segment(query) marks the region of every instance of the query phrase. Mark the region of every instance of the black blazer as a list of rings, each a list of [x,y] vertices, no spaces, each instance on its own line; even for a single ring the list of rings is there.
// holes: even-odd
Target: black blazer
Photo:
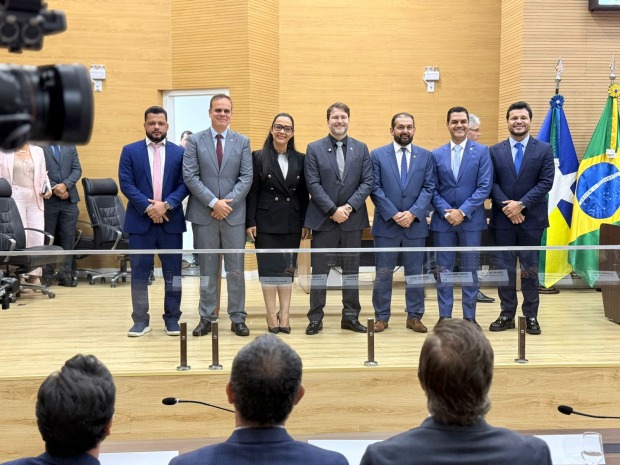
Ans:
[[[309,200],[304,173],[304,154],[294,151],[289,151],[288,160],[288,172],[285,180],[277,159],[277,153],[271,149],[271,169],[266,178],[262,179],[260,174],[259,157],[263,150],[253,152],[253,182],[246,200],[246,228],[257,226],[257,233],[285,234],[292,233],[301,233],[302,228]]]

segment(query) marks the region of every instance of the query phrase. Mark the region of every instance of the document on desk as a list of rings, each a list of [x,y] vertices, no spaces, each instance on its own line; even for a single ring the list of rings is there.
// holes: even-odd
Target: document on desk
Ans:
[[[568,434],[566,435],[535,435],[547,443],[550,449],[552,458],[552,463],[555,465],[579,465],[586,464],[586,462],[581,455],[581,450],[582,434]],[[606,463],[604,457],[601,465]]]
[[[129,464],[134,465],[168,465],[171,459],[179,455],[179,451],[155,451],[153,452],[136,452],[114,453],[100,453],[99,460],[101,465],[125,465]]]

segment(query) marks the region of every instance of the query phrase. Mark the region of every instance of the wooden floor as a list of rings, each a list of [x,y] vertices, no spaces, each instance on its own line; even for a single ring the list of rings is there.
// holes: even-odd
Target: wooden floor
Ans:
[[[226,437],[234,425],[231,413],[189,405],[161,406],[161,398],[169,396],[200,400],[226,406],[224,388],[234,354],[253,337],[266,332],[261,289],[256,279],[247,281],[247,323],[251,331],[250,338],[240,338],[231,333],[227,316],[220,318],[220,361],[223,371],[211,371],[211,337],[188,337],[189,372],[179,372],[179,338],[166,336],[160,313],[163,293],[161,278],[151,286],[151,333],[139,338],[127,338],[131,311],[129,282],[112,289],[106,284],[89,285],[84,281],[76,288],[56,288],[55,300],[38,294],[25,295],[0,314],[0,396],[3,406],[0,412],[0,460],[37,452],[42,448],[34,419],[34,403],[41,380],[75,353],[95,353],[113,372],[119,391],[113,432],[115,440],[128,441],[166,437]],[[518,429],[606,428],[618,427],[615,422],[567,417],[556,412],[557,404],[568,404],[579,410],[617,416],[620,412],[620,327],[604,318],[601,295],[594,290],[564,290],[558,295],[542,295],[539,317],[543,335],[527,337],[526,350],[528,365],[517,364],[517,331],[490,333],[487,328],[499,313],[499,304],[478,304],[477,319],[494,346],[496,366],[492,393],[493,407],[489,416],[491,423]],[[373,368],[364,366],[367,355],[366,335],[340,330],[340,291],[330,289],[323,332],[311,337],[304,334],[309,295],[294,286],[290,335],[280,335],[302,355],[307,395],[289,420],[290,431],[300,434],[377,431],[396,432],[418,424],[426,414],[425,399],[416,379],[417,361],[424,336],[405,329],[404,284],[395,282],[393,308],[389,329],[376,335],[375,357],[380,366]],[[190,333],[198,320],[198,277],[183,277],[182,321],[187,321]],[[434,289],[427,289],[425,323],[431,329],[438,317],[437,300]],[[361,288],[362,321],[372,316],[371,287]],[[485,294],[498,298],[495,288],[484,288]]]

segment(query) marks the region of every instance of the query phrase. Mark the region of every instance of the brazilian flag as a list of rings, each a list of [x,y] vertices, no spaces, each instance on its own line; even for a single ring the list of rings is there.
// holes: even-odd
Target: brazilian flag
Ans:
[[[583,246],[588,245],[599,246],[599,229],[602,224],[620,224],[620,153],[618,98],[620,94],[620,85],[612,84],[609,88],[609,96],[601,117],[579,166],[573,211],[570,245]],[[598,280],[599,250],[571,250],[568,258],[575,272],[580,276],[592,287]]]
[[[579,164],[566,117],[563,109],[564,99],[562,95],[557,94],[550,99],[550,108],[538,134],[537,139],[551,144],[553,150],[555,166],[555,173],[553,186],[548,195],[548,209],[549,227],[545,229],[542,239],[542,246],[565,246],[569,244],[571,229],[575,184]],[[539,276],[540,284],[547,288],[552,286],[573,270],[568,261],[568,250],[541,250],[540,255],[540,271]]]

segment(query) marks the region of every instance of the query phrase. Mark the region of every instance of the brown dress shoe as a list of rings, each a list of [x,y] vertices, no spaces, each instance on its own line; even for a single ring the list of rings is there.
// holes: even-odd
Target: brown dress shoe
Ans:
[[[419,318],[415,317],[414,318],[408,319],[406,322],[406,328],[409,329],[413,330],[415,332],[421,333],[425,333],[428,331],[426,326],[421,322]]]
[[[388,322],[386,321],[377,320],[374,324],[374,332],[376,333],[385,331],[383,330],[387,328],[388,328]]]

